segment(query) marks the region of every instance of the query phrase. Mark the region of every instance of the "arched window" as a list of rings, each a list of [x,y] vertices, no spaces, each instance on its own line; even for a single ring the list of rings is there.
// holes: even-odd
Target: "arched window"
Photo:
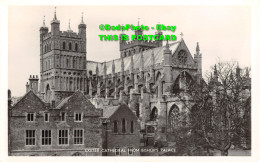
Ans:
[[[115,120],[113,123],[113,128],[114,126],[113,133],[118,133],[117,121]]]
[[[76,59],[74,57],[73,62],[73,68],[76,68]]]
[[[66,49],[66,44],[67,43],[63,42],[63,49]]]
[[[124,118],[122,120],[122,133],[126,133],[126,122]]]
[[[44,48],[44,52],[47,52],[47,45],[45,45]]]
[[[69,43],[69,50],[72,50],[72,45],[73,44]]]
[[[174,129],[178,128],[179,125],[180,127],[180,111],[177,105],[173,105],[170,110],[169,113],[168,119],[170,128],[174,131]]]
[[[69,67],[69,58],[67,58],[67,62],[66,63],[67,67]]]
[[[152,110],[150,117],[151,122],[152,121],[156,121],[156,120],[158,116],[158,111],[156,107],[155,106]]]
[[[78,51],[78,44],[76,42],[75,47],[75,51]]]

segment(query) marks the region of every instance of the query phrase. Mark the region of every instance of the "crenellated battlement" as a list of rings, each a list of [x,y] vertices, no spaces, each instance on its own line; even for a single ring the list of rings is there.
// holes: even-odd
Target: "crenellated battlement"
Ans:
[[[126,42],[121,42],[120,45],[120,51],[125,50],[131,48],[135,46],[147,46],[152,48],[159,47],[159,45],[158,47],[159,43],[158,41],[154,41],[148,40],[150,41],[146,40],[148,41],[144,41],[132,40],[134,41]]]
[[[60,36],[63,37],[76,38],[80,38],[80,35],[79,34],[75,32],[65,31],[60,31]]]

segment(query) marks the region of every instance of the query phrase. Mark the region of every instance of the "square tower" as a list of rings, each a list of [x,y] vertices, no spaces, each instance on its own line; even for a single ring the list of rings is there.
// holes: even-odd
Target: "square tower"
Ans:
[[[72,31],[69,22],[69,27],[67,31],[60,31],[60,22],[56,16],[56,11],[55,11],[53,20],[51,22],[51,30],[52,31],[48,32],[48,27],[45,26],[45,19],[43,25],[40,29],[40,91],[43,98],[46,102],[58,102],[63,99],[73,94],[77,90],[81,90],[85,95],[87,90],[86,83],[86,25],[83,21],[83,15],[81,22],[78,26],[78,33]]]

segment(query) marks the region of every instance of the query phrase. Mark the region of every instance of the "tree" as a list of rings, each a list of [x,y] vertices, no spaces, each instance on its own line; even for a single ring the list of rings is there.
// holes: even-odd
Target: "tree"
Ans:
[[[245,142],[250,146],[251,144],[251,113],[249,99],[251,95],[250,91],[251,81],[249,75],[249,69],[247,68],[242,70],[235,62],[219,62],[212,68],[213,74],[208,72],[206,80],[194,81],[189,84],[187,90],[183,93],[178,92],[179,99],[182,99],[184,94],[189,97],[189,100],[194,104],[187,104],[187,100],[183,99],[183,103],[190,111],[190,120],[189,128],[193,136],[201,137],[200,140],[194,140],[195,144],[202,146],[205,148],[213,148],[220,151],[222,156],[227,156],[231,145],[238,146]]]

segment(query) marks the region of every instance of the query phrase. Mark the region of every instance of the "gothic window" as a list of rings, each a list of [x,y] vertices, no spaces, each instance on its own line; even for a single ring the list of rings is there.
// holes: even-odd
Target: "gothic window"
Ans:
[[[178,61],[182,64],[186,64],[187,58],[187,54],[185,50],[180,50],[178,54]]]
[[[44,48],[44,52],[47,52],[47,46],[45,44]]]
[[[73,44],[69,43],[69,50],[72,50],[72,45]]]
[[[77,53],[78,49],[78,44],[76,42],[75,46],[75,50]]]
[[[151,122],[152,121],[156,121],[156,120],[158,117],[158,111],[156,107],[155,106],[152,110],[150,117]]]
[[[170,128],[173,130],[177,128],[178,128],[178,127],[180,123],[180,111],[178,107],[179,106],[173,105],[170,110],[169,113],[169,119],[168,117]]]
[[[113,132],[114,133],[118,133],[117,121],[115,120],[113,123],[114,126],[112,127],[114,127]]]
[[[64,51],[66,48],[66,44],[67,43],[63,42],[63,47]]]
[[[126,122],[124,118],[122,120],[122,133],[126,133]]]

